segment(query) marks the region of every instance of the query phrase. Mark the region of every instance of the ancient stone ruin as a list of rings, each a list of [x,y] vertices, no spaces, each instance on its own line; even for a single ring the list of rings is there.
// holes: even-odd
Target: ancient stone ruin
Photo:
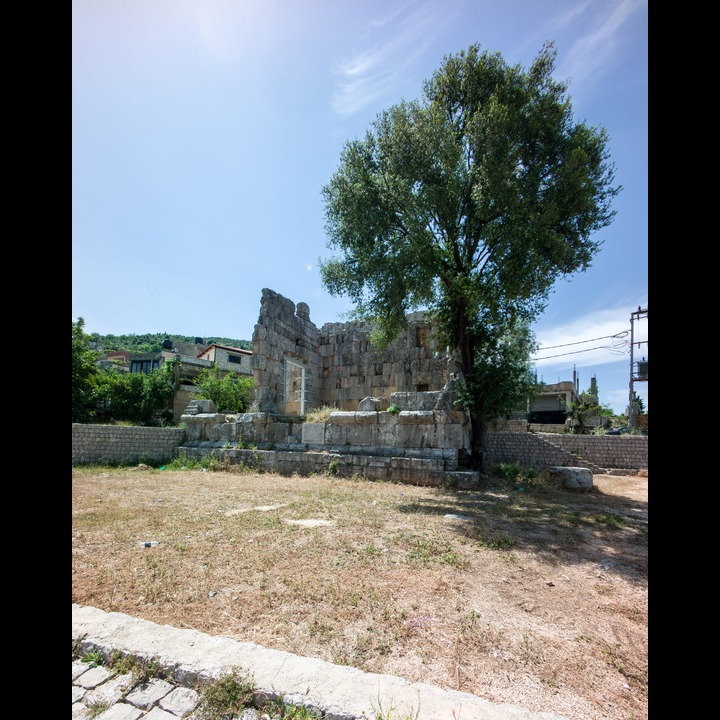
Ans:
[[[447,473],[458,473],[470,448],[470,425],[468,416],[456,405],[457,368],[450,354],[438,347],[429,318],[423,313],[409,314],[407,331],[389,347],[379,351],[371,345],[369,326],[357,323],[327,323],[319,330],[310,319],[309,307],[304,303],[295,303],[268,289],[263,289],[258,322],[253,332],[253,368],[255,399],[250,412],[234,416],[219,415],[210,401],[192,401],[182,417],[187,429],[186,449],[218,448],[241,462],[262,462],[262,451],[274,451],[272,462],[277,467],[279,451],[294,454],[288,461],[310,472],[332,464],[336,472],[372,476],[374,467],[386,479],[411,474],[432,485],[447,481]],[[305,422],[308,411],[322,407],[338,408],[324,422]],[[468,485],[468,478],[455,475],[450,479],[457,486]]]
[[[429,318],[424,313],[409,314],[406,332],[389,347],[379,351],[370,343],[370,328],[359,323],[329,323],[318,329],[310,319],[310,308],[304,303],[295,303],[270,290],[263,289],[259,317],[253,333],[252,369],[256,396],[250,412],[238,415],[219,414],[211,400],[193,400],[180,418],[185,426],[185,440],[177,452],[194,458],[211,453],[229,462],[285,474],[309,474],[318,472],[427,485],[440,485],[469,489],[478,486],[479,474],[465,469],[470,450],[470,418],[457,404],[457,385],[461,378],[452,356],[437,344]],[[613,442],[615,438],[529,433],[524,422],[520,431],[493,426],[487,437],[486,459],[490,462],[517,462],[527,467],[563,469],[587,468],[582,474],[575,472],[564,486],[570,489],[588,490],[588,477],[607,468],[647,467],[647,438],[624,438],[624,443]],[[307,422],[308,413],[322,407],[337,408],[321,422]]]
[[[456,367],[444,348],[439,348],[426,314],[419,312],[407,316],[408,326],[405,333],[385,350],[374,349],[370,341],[370,327],[357,323],[326,323],[320,330],[311,320],[308,304],[301,302],[296,304],[271,290],[263,288],[259,317],[253,333],[253,369],[255,392],[253,411],[304,416],[309,409],[326,406],[354,412],[365,397],[384,398],[388,403],[393,392],[418,393],[442,390]]]

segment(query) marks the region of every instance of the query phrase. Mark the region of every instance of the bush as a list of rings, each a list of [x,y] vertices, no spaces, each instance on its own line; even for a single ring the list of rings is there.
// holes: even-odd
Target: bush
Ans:
[[[213,400],[219,413],[245,413],[251,404],[254,387],[253,377],[247,376],[238,376],[234,371],[223,376],[217,365],[212,369],[202,370],[194,383],[199,390],[198,399]]]
[[[172,420],[171,404],[174,393],[171,363],[166,363],[162,368],[156,369],[149,374],[139,373],[123,373],[115,370],[101,371],[96,377],[96,420],[103,422],[125,422],[137,425],[147,426],[166,425]]]

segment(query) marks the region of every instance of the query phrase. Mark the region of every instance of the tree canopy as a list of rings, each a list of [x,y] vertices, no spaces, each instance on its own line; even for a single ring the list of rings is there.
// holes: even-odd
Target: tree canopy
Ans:
[[[614,186],[614,167],[609,159],[607,131],[574,121],[566,84],[552,78],[557,53],[552,42],[544,45],[529,69],[508,65],[499,53],[489,53],[476,44],[458,54],[446,56],[441,66],[424,85],[421,100],[403,101],[380,113],[363,138],[345,142],[338,168],[322,191],[329,247],[341,254],[319,262],[323,283],[330,294],[348,296],[355,306],[354,317],[373,321],[377,337],[389,343],[404,326],[406,313],[423,308],[434,313],[442,341],[455,350],[468,387],[488,387],[480,375],[490,366],[478,355],[501,347],[507,334],[523,334],[527,352],[532,346],[528,326],[542,311],[557,279],[587,269],[601,244],[593,235],[613,221],[612,201],[621,188]],[[483,421],[491,419],[497,408],[475,396],[469,406],[473,420],[474,456],[480,453]]]
[[[99,369],[96,363],[99,354],[91,349],[89,337],[84,331],[85,319],[81,317],[72,322],[72,422],[87,422],[94,416],[96,399],[95,393],[96,385],[96,379],[99,374]]]
[[[105,351],[121,350],[128,351],[133,354],[160,352],[165,340],[170,340],[174,346],[180,343],[194,343],[197,337],[164,333],[147,333],[143,334],[103,335],[96,333],[90,333],[89,338]],[[203,343],[207,346],[214,343],[231,347],[252,350],[252,340],[240,340],[222,337],[203,337]]]

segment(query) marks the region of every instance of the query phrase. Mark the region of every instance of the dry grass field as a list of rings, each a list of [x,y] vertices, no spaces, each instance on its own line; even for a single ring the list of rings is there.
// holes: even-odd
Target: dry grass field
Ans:
[[[540,477],[485,477],[478,491],[457,491],[325,476],[297,477],[249,473],[233,467],[218,471],[139,468],[74,467],[72,475],[72,602],[186,628],[377,672],[388,673],[579,720],[646,720],[648,716],[648,504],[648,478],[595,475],[593,492],[577,494],[559,489]]]

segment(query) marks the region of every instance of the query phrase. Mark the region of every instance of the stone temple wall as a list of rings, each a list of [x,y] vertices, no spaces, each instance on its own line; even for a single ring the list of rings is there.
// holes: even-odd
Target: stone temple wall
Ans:
[[[296,304],[270,289],[262,289],[260,316],[253,332],[253,370],[255,390],[254,412],[301,414],[322,406],[328,406],[347,411],[355,411],[362,399],[369,397],[389,399],[395,392],[422,392],[442,390],[454,368],[444,349],[439,347],[431,325],[422,312],[409,314],[407,331],[385,350],[375,350],[370,341],[370,327],[357,323],[326,323],[319,331],[310,318],[310,309],[305,302]]]
[[[319,389],[318,384],[318,329],[310,319],[309,307],[303,302],[296,304],[271,290],[263,288],[259,317],[252,336],[253,348],[252,366],[255,392],[253,411],[297,415],[318,406]]]
[[[448,361],[444,348],[439,348],[431,327],[422,312],[408,315],[408,326],[405,333],[384,350],[377,350],[370,344],[370,326],[353,323],[329,323],[322,326],[319,336],[320,376],[320,404],[349,411],[356,410],[360,401],[366,397],[389,398],[395,392],[422,392],[442,390],[449,376]]]

